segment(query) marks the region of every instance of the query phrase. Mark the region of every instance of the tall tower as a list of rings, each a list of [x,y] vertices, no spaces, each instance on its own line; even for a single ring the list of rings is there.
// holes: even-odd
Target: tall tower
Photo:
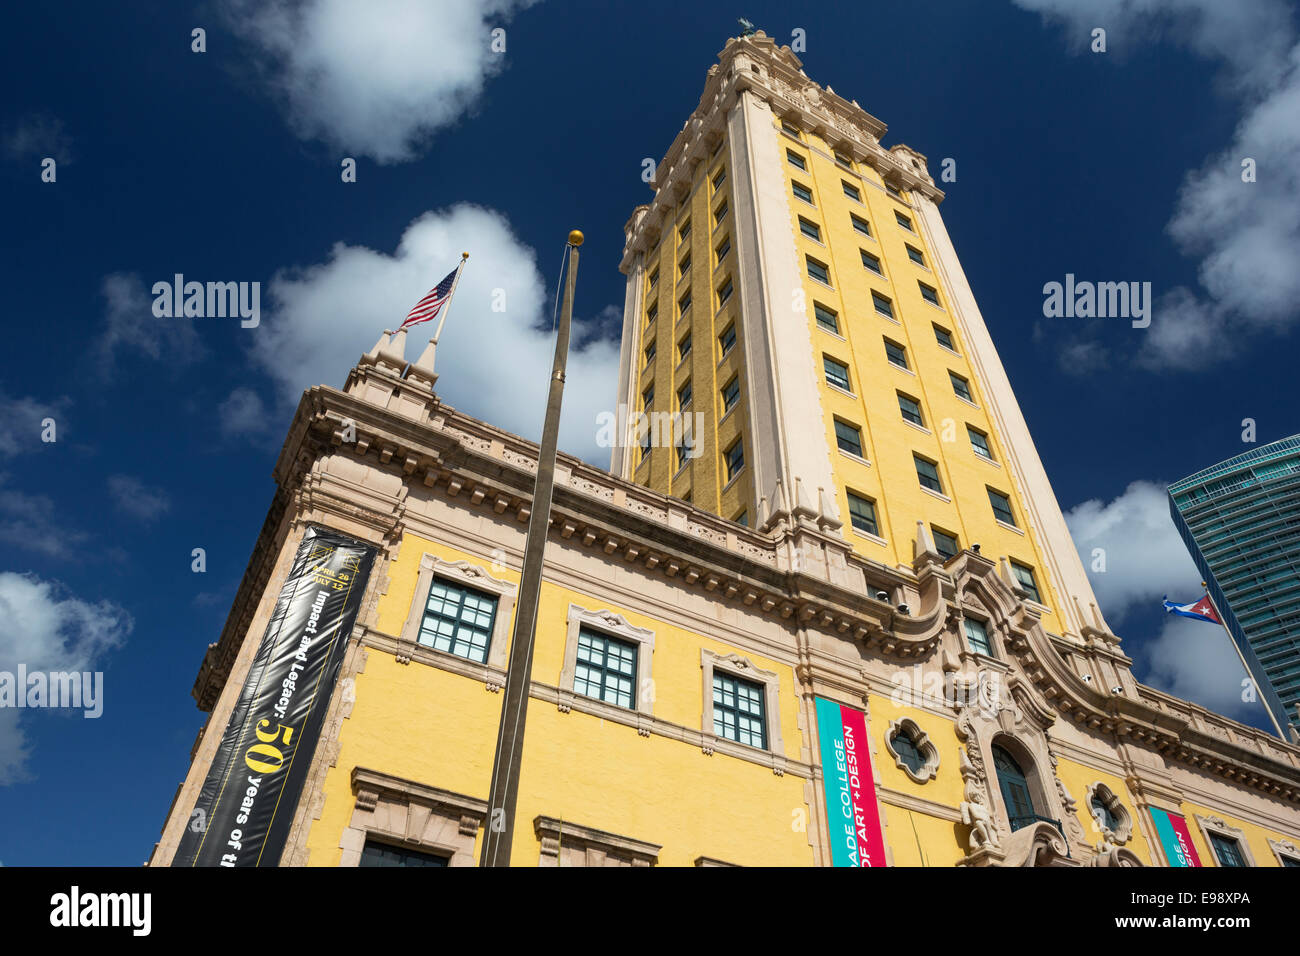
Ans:
[[[805,75],[799,58],[761,33],[729,41],[710,73],[699,105],[656,170],[654,198],[628,221],[621,269],[627,276],[618,401],[630,414],[624,443],[613,451],[611,471],[759,530],[783,517],[804,515],[840,532],[861,556],[895,569],[928,550],[947,558],[972,545],[997,562],[1004,579],[1040,607],[1047,631],[1080,638],[1086,630],[1109,633],[1012,389],[937,208],[942,198],[921,154],[905,145],[881,146],[886,124]],[[670,415],[686,414],[690,440],[673,445]]]
[[[1300,566],[1300,434],[1215,464],[1169,486],[1171,514],[1267,705],[1281,726],[1300,730]]]

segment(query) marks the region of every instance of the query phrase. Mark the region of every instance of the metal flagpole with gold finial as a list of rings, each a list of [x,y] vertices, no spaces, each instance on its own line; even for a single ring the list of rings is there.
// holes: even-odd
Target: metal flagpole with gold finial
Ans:
[[[565,287],[538,460],[536,481],[528,528],[495,755],[492,772],[480,866],[509,867],[510,863],[528,701],[545,546],[549,529],[561,407],[566,370],[578,260],[584,234],[574,229],[568,236]]]
[[[1278,736],[1286,742],[1287,736],[1283,731],[1272,709],[1264,697],[1246,660],[1223,615],[1218,608],[1210,592],[1206,581],[1201,581],[1202,588],[1209,603],[1229,639],[1248,678],[1254,686],[1257,700],[1268,714]]]
[[[453,303],[456,290],[465,265],[469,257],[469,253],[466,251],[462,253],[462,262],[458,265],[457,272],[447,299],[434,334],[429,343],[436,346],[446,321],[450,308]]]

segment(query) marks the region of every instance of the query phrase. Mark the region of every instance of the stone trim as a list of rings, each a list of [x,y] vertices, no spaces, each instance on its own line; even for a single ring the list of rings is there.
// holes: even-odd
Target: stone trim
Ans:
[[[694,861],[694,867],[739,867],[740,865],[705,856],[697,856]]]
[[[561,709],[566,709],[565,697],[570,698],[566,706],[571,706],[574,699],[593,700],[574,691],[579,634],[583,627],[629,642],[637,647],[637,660],[634,711],[649,716],[653,716],[654,693],[642,693],[645,679],[651,678],[654,646],[654,631],[630,624],[622,615],[608,610],[592,611],[571,603],[569,607],[565,651],[558,687],[561,698]]]
[[[786,766],[785,751],[780,718],[779,677],[777,673],[760,669],[748,658],[735,653],[718,654],[706,648],[701,648],[702,685],[703,689],[701,731],[703,736],[702,748],[706,754],[711,754],[721,744],[731,744],[747,750],[758,750],[715,735],[713,731],[713,680],[715,669],[739,678],[760,684],[765,688],[764,703],[765,728],[767,739],[767,750],[772,756],[772,766],[775,773],[783,776]]]
[[[1295,842],[1287,840],[1275,840],[1268,837],[1268,843],[1277,861],[1279,867],[1284,866],[1283,856],[1300,862],[1300,849]]]
[[[539,867],[576,866],[621,866],[644,867],[657,865],[661,845],[638,840],[539,814],[534,820],[534,829],[540,843]]]
[[[449,866],[475,866],[474,854],[477,832],[483,825],[487,812],[487,801],[445,790],[362,767],[353,767],[351,778],[355,807],[349,826],[343,833],[339,845],[343,851],[339,866],[358,866],[367,837],[374,836],[385,842],[422,851],[434,850],[449,855]]]
[[[1218,858],[1210,839],[1211,833],[1233,840],[1248,867],[1253,867],[1257,865],[1250,850],[1244,831],[1228,824],[1222,818],[1211,815],[1194,814],[1206,844],[1208,852],[1217,868],[1222,865]]]
[[[1095,782],[1087,787],[1085,794],[1085,806],[1094,823],[1097,832],[1101,834],[1104,842],[1119,845],[1127,843],[1132,836],[1133,826],[1132,816],[1117,795],[1104,783]],[[1117,829],[1113,830],[1103,824],[1099,814],[1094,811],[1093,804],[1094,797],[1098,799],[1116,819]]]
[[[449,562],[433,554],[425,553],[421,558],[418,577],[411,603],[401,634],[402,641],[420,646],[418,636],[430,588],[435,578],[497,596],[497,606],[487,654],[487,667],[505,668],[518,588],[514,582],[494,577],[482,566],[466,561]]]
[[[899,769],[903,770],[915,783],[924,784],[934,779],[937,775],[940,759],[939,751],[930,740],[927,733],[909,717],[904,717],[891,722],[884,736],[885,749],[894,760]],[[911,738],[918,751],[925,761],[919,774],[913,771],[901,758],[892,745],[895,734],[902,734]]]

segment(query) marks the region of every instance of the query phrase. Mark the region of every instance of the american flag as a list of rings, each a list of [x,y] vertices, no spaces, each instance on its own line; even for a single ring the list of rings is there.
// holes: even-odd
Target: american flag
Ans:
[[[434,319],[448,300],[459,269],[453,269],[441,282],[428,293],[411,309],[399,330]]]

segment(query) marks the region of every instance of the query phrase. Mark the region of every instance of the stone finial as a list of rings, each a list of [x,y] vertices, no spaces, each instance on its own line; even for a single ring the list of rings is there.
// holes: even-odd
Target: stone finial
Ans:
[[[820,510],[819,523],[823,529],[837,530],[842,527],[843,523],[839,516],[837,505],[832,495],[824,488],[819,488],[819,506]]]
[[[923,521],[918,520],[914,551],[914,558],[918,558],[927,553],[936,554],[938,553],[929,530]]]
[[[810,517],[816,517],[818,512],[809,492],[800,477],[796,476],[795,481],[796,491],[795,514]]]
[[[365,354],[365,358],[369,359],[372,363],[377,359],[379,354],[389,345],[390,339],[392,334],[390,330],[385,330],[382,334],[374,347],[369,352]]]
[[[437,374],[434,370],[435,364],[436,341],[431,338],[416,362],[411,365],[407,372],[407,378],[428,383],[432,387],[437,381]]]
[[[999,557],[999,575],[1010,589],[1016,594],[1023,590],[1017,579],[1014,576],[1011,570],[1009,562],[1006,556]]]
[[[401,329],[396,332],[385,346],[379,349],[375,364],[392,368],[400,373],[406,366],[404,351],[406,336],[406,329]]]

